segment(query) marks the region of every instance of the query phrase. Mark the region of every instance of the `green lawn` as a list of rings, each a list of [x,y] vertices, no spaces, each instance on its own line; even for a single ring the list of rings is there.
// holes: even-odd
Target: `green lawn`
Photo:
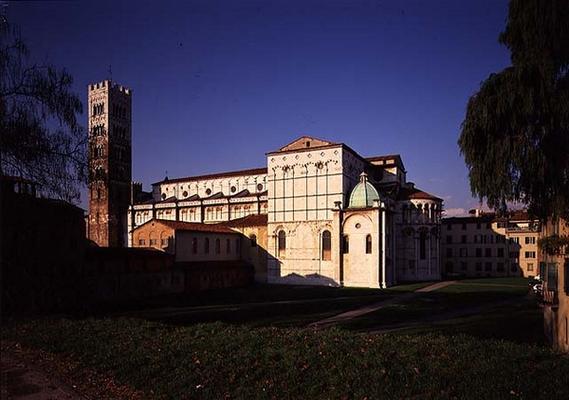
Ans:
[[[254,328],[219,323],[178,327],[140,320],[120,319],[52,320],[32,321],[1,329],[4,347],[8,340],[70,358],[74,361],[71,372],[87,368],[112,376],[115,382],[128,385],[144,392],[148,398],[169,398],[216,399],[227,398],[252,399],[293,398],[328,399],[400,398],[449,399],[514,398],[537,399],[569,398],[569,387],[564,383],[569,375],[569,359],[555,354],[545,348],[492,340],[482,340],[466,336],[424,335],[380,335],[358,334],[333,329],[318,331],[304,329]]]

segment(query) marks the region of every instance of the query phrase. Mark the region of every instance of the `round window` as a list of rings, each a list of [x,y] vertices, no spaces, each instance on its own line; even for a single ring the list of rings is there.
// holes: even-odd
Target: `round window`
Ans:
[[[209,188],[208,189],[207,188],[205,192],[208,196],[209,195],[211,194],[211,189]]]
[[[231,186],[230,190],[233,194],[236,190],[236,187],[235,186]]]
[[[358,229],[362,226],[361,225],[360,223],[356,223],[355,228]]]
[[[264,190],[263,189],[263,184],[259,183],[257,186],[257,190],[260,191]]]
[[[186,191],[183,192],[183,197],[188,197],[188,192]]]
[[[164,200],[166,199],[166,193],[162,193],[162,197],[161,195],[163,201]]]

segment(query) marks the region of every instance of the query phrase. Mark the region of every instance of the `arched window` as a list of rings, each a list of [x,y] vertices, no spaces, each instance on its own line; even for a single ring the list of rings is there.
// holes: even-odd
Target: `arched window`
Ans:
[[[327,261],[331,260],[331,235],[330,231],[326,230],[322,232],[322,260]]]
[[[250,242],[251,247],[256,247],[257,245],[257,239],[256,235],[253,234],[249,236]]]
[[[342,240],[342,253],[344,254],[348,254],[349,252],[349,239],[348,235],[343,235]]]
[[[206,237],[204,241],[204,252],[205,254],[209,254],[210,245],[209,240],[210,239]]]
[[[221,250],[220,245],[220,240],[218,237],[215,242],[215,252],[216,254],[220,254]]]
[[[231,253],[231,246],[230,242],[231,243],[230,239],[226,239],[226,253],[229,254]]]
[[[420,233],[420,247],[419,251],[420,255],[420,259],[422,259],[422,260],[426,258],[426,231],[425,233],[424,231]]]
[[[277,256],[280,257],[284,257],[286,252],[286,234],[284,230],[282,230],[278,232],[278,239]]]
[[[192,252],[193,254],[197,254],[198,250],[198,240],[195,236],[193,239],[192,237]]]
[[[369,233],[367,236],[366,234],[366,247],[365,245],[366,250],[366,254],[371,254],[372,252],[372,237]]]

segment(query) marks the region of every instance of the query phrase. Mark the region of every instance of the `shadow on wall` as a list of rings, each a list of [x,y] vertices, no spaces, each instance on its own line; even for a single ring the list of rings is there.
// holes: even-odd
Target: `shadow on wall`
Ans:
[[[294,273],[292,273],[285,276],[279,278],[278,283],[286,284],[305,285],[314,285],[334,287],[341,287],[337,282],[330,278],[316,273],[304,276]]]

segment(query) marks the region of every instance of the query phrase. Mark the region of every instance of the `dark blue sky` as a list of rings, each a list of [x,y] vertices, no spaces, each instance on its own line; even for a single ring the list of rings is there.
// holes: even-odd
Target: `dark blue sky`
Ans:
[[[468,99],[490,73],[509,65],[508,51],[496,41],[506,22],[507,0],[359,1],[355,0],[217,1],[97,1],[38,1],[8,2],[8,17],[19,26],[35,60],[45,60],[68,69],[75,78],[75,89],[86,102],[86,84],[106,79],[111,64],[113,80],[133,89],[133,178],[148,185],[163,178],[165,170],[172,177],[262,166],[266,164],[265,154],[304,134],[344,142],[364,156],[401,153],[409,176],[420,188],[444,198],[446,209],[471,208],[479,203],[470,194],[466,168],[457,148],[457,140]]]

